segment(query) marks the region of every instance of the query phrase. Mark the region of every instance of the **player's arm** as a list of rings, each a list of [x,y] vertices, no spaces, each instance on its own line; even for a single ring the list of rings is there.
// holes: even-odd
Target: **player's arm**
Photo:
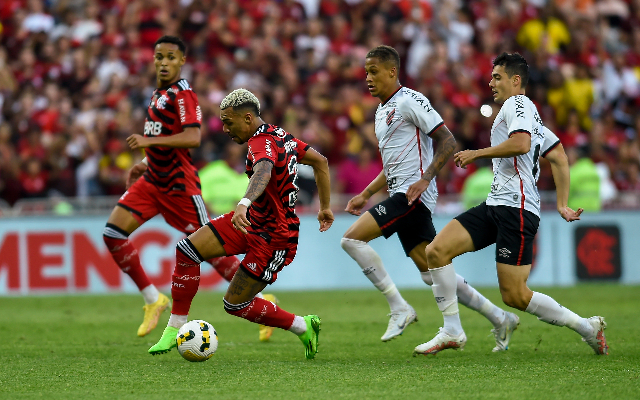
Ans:
[[[313,148],[309,148],[304,156],[300,161],[303,164],[311,166],[313,168],[315,181],[317,186],[320,203],[320,209],[318,215],[318,220],[320,223],[320,231],[323,232],[329,229],[334,221],[334,217],[332,212],[330,209],[330,191],[331,193],[329,168],[327,159]]]
[[[563,148],[562,144],[558,143],[555,147],[544,156],[550,163],[553,177],[555,183],[557,196],[557,209],[560,214],[566,221],[570,222],[575,220],[579,220],[583,209],[581,208],[575,211],[568,207],[568,203],[570,179],[569,165],[567,156]]]
[[[350,213],[354,215],[361,215],[361,210],[366,204],[369,199],[376,193],[382,189],[387,185],[386,176],[382,170],[377,177],[359,194],[350,199],[345,209],[345,211]]]
[[[169,136],[165,136],[149,137],[137,134],[132,135],[127,138],[127,142],[131,149],[134,150],[138,148],[156,147],[187,148],[195,148],[200,146],[201,140],[200,126],[192,126],[190,127],[186,127],[183,132]]]
[[[253,174],[250,179],[248,187],[243,199],[238,204],[232,218],[232,222],[235,228],[245,234],[247,233],[246,228],[250,223],[245,215],[250,204],[260,197],[266,188],[271,178],[271,174],[273,167],[273,162],[267,159],[261,159],[253,167]]]
[[[530,133],[526,131],[518,131],[512,133],[508,139],[499,145],[477,150],[464,150],[459,152],[454,155],[454,160],[457,166],[463,168],[477,159],[484,158],[508,158],[520,156],[529,152],[531,144],[531,140]]]
[[[436,129],[431,135],[432,139],[437,142],[437,146],[435,150],[432,162],[429,165],[419,181],[411,185],[406,192],[406,196],[410,205],[427,189],[430,183],[437,175],[440,170],[446,163],[453,153],[456,145],[455,139],[449,129],[444,124],[441,127]]]

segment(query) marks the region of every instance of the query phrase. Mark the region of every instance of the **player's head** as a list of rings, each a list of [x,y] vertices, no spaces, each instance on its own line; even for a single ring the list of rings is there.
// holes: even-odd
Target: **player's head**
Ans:
[[[517,53],[508,53],[504,52],[494,60],[493,65],[492,77],[489,85],[493,93],[494,102],[502,103],[510,97],[514,95],[522,94],[528,82],[529,72],[529,68],[527,62],[524,57]]]
[[[235,142],[240,144],[249,140],[256,130],[263,122],[260,116],[260,103],[257,97],[251,92],[245,89],[241,88],[233,91],[224,98],[220,105],[221,115],[220,115],[223,125],[223,132],[229,135]]]
[[[398,53],[393,47],[385,45],[380,45],[369,51],[366,56],[365,62],[366,82],[369,90],[372,96],[377,97],[384,101],[399,87],[399,78],[400,58]]]
[[[159,86],[165,86],[174,82],[180,79],[180,71],[186,60],[186,47],[184,43],[180,38],[173,36],[163,36],[154,43],[154,60],[156,71],[157,80]]]

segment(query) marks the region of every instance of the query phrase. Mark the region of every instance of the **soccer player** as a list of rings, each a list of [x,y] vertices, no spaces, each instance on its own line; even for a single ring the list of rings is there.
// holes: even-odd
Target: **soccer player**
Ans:
[[[197,291],[199,264],[208,258],[229,255],[246,254],[230,284],[224,298],[224,308],[227,313],[258,323],[291,331],[297,335],[304,345],[306,359],[312,359],[316,355],[321,321],[317,315],[298,316],[287,312],[273,303],[255,296],[269,284],[275,282],[278,273],[294,259],[297,250],[299,221],[294,208],[297,197],[298,187],[296,183],[298,163],[312,166],[318,188],[320,203],[318,218],[321,233],[330,228],[334,219],[330,206],[330,183],[327,159],[305,143],[295,138],[281,128],[264,122],[260,116],[260,104],[256,96],[246,89],[237,89],[225,97],[220,106],[223,129],[237,144],[248,143],[246,170],[250,180],[245,196],[238,204],[235,211],[216,218],[177,244],[176,253],[177,262],[173,278],[174,307],[170,321],[159,341],[148,350],[152,354],[162,354],[176,346],[176,335],[181,324],[186,322],[191,302]]]
[[[159,316],[169,305],[169,299],[152,284],[141,266],[138,251],[128,239],[129,235],[145,222],[160,213],[169,225],[188,235],[209,221],[208,214],[201,196],[200,182],[188,149],[200,146],[200,135],[201,113],[197,98],[186,80],[180,78],[181,68],[186,60],[186,47],[181,39],[171,36],[162,36],[154,45],[155,53],[154,60],[157,77],[157,88],[154,92],[148,106],[143,135],[135,134],[126,139],[131,149],[145,148],[146,158],[130,170],[127,181],[128,190],[124,193],[110,215],[103,233],[104,242],[121,270],[130,276],[141,292],[145,302],[143,321],[138,330],[138,336],[145,336],[156,326]],[[240,261],[235,257],[208,260],[226,280],[230,281],[238,267]],[[261,331],[261,335],[271,334]]]
[[[412,259],[420,271],[424,282],[431,286],[432,282],[424,249],[437,236],[431,219],[437,196],[436,175],[452,154],[455,146],[455,140],[438,113],[423,94],[400,85],[398,75],[400,60],[397,51],[389,46],[382,45],[370,50],[365,59],[366,80],[370,93],[381,100],[375,115],[375,131],[383,161],[383,170],[362,192],[349,201],[345,211],[361,216],[346,232],[341,242],[343,249],[356,261],[370,281],[386,296],[391,311],[388,327],[381,340],[388,341],[401,334],[407,326],[417,320],[416,312],[402,297],[384,267],[381,259],[368,242],[380,236],[387,238],[397,233],[406,255]],[[493,304],[467,283],[461,276],[457,276],[457,295],[463,304],[481,313],[492,322],[496,345],[494,351],[506,350],[513,331],[517,328],[520,319],[514,314],[505,312]],[[362,214],[361,210],[372,195],[382,189],[386,185],[391,196]],[[434,155],[433,140],[437,142]]]
[[[458,255],[479,250],[496,242],[496,264],[500,290],[505,304],[536,316],[542,321],[555,325],[568,327],[579,333],[597,355],[609,354],[604,331],[606,324],[603,317],[597,316],[586,319],[563,307],[550,297],[528,289],[527,282],[531,267],[533,240],[539,225],[540,200],[536,184],[539,173],[539,157],[543,146],[547,147],[546,156],[551,162],[557,189],[557,209],[562,218],[569,222],[580,219],[581,209],[575,211],[567,206],[569,187],[569,171],[563,151],[552,154],[553,146],[545,142],[546,131],[534,104],[524,93],[528,78],[528,65],[522,55],[503,53],[494,60],[490,86],[495,101],[503,106],[494,121],[491,132],[491,147],[478,150],[467,150],[456,153],[453,160],[462,168],[480,158],[493,158],[494,181],[486,201],[455,218],[440,232],[426,250],[429,267],[432,275],[434,296],[444,318],[444,325],[433,339],[416,347],[413,354],[433,354],[448,348],[461,349],[467,340],[460,321],[456,296],[456,274],[451,260]]]

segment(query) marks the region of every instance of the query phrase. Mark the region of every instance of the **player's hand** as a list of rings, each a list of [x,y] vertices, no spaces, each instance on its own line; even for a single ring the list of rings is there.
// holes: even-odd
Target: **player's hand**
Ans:
[[[126,189],[128,190],[144,173],[147,169],[147,165],[141,162],[141,163],[136,164],[129,170],[126,182]]]
[[[334,221],[334,216],[331,210],[330,209],[326,209],[324,210],[320,210],[317,217],[320,224],[320,229],[319,227],[320,232],[324,232],[328,230],[331,226]]]
[[[131,151],[139,148],[145,148],[149,147],[149,139],[144,136],[137,134],[133,134],[126,139],[127,143],[130,147]]]
[[[232,218],[232,223],[235,229],[240,231],[244,234],[247,234],[246,226],[247,227],[251,225],[246,216],[247,210],[247,206],[240,204],[238,204],[234,214]]]
[[[350,213],[350,214],[358,216],[361,215],[361,211],[362,209],[366,204],[368,200],[369,199],[365,198],[362,194],[359,194],[354,197],[350,200],[349,201],[346,208],[345,207],[345,211]]]
[[[422,193],[429,187],[430,181],[424,180],[425,179],[420,179],[410,186],[405,194],[408,200],[408,204],[411,205],[415,200],[419,198]]]
[[[571,222],[576,220],[580,220],[580,216],[584,210],[580,208],[576,211],[573,210],[567,206],[563,207],[558,208],[558,211],[562,217],[564,219],[568,222]]]
[[[477,152],[476,150],[464,150],[459,152],[454,155],[454,159],[456,166],[466,169],[466,166],[470,164],[475,161]]]

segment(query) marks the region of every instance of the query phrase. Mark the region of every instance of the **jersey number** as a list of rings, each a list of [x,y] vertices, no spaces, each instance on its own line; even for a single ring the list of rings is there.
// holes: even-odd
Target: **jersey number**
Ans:
[[[535,148],[533,159],[533,165],[532,174],[534,178],[535,179],[539,170],[539,161],[540,149],[541,145],[537,144]]]
[[[299,188],[296,182],[298,177],[298,169],[297,158],[294,154],[291,158],[288,164],[288,170],[289,174],[293,176],[293,180],[292,183],[295,189],[294,191],[289,193],[289,206],[294,207],[297,200],[297,195]]]

